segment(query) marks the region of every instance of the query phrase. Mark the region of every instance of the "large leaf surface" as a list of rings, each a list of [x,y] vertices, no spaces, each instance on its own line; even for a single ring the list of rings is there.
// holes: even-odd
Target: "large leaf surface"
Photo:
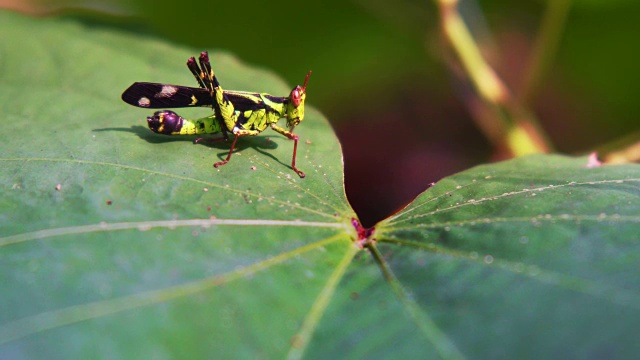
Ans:
[[[515,354],[539,358],[626,358],[640,350],[634,330],[640,320],[640,272],[635,264],[640,263],[640,171],[637,165],[587,168],[587,160],[553,156],[536,156],[495,165],[478,167],[443,180],[417,198],[413,203],[378,226],[378,250],[387,262],[387,276],[409,308],[416,308],[424,317],[424,325],[430,338],[442,337],[435,331],[439,328],[452,343],[441,351],[458,351],[490,358],[511,358]]]
[[[149,132],[143,119],[151,112],[121,103],[119,94],[135,80],[194,85],[184,61],[198,50],[180,48],[151,39],[57,20],[37,20],[0,12],[0,110],[4,121],[0,177],[0,358],[175,358],[214,357],[219,358],[346,357],[350,358],[555,356],[594,357],[629,357],[639,351],[634,334],[640,319],[638,225],[640,171],[637,166],[585,168],[586,160],[552,156],[540,156],[475,168],[441,181],[400,212],[379,224],[364,251],[353,244],[358,237],[351,221],[354,215],[344,195],[340,146],[325,119],[311,107],[296,132],[301,136],[298,165],[308,176],[300,180],[289,167],[293,143],[272,132],[241,141],[231,162],[216,171],[211,164],[225,156],[229,144],[191,145],[192,138],[165,137]],[[214,67],[224,88],[285,94],[291,89],[269,73],[247,67],[229,55],[210,49]],[[178,111],[193,116],[209,115],[208,109]],[[313,76],[309,83],[308,101],[313,103]]]
[[[229,144],[192,145],[193,137],[168,137],[151,133],[144,118],[153,111],[126,106],[119,96],[133,81],[151,81],[196,86],[185,60],[198,52],[63,21],[38,21],[2,12],[1,72],[2,90],[0,103],[5,135],[2,146],[1,285],[0,338],[2,353],[26,357],[84,357],[96,352],[104,356],[155,358],[207,355],[254,355],[285,354],[319,295],[334,288],[345,263],[355,254],[349,235],[352,213],[344,195],[340,145],[326,120],[315,109],[307,108],[305,121],[295,130],[300,137],[297,166],[308,174],[301,180],[289,167],[294,143],[269,130],[257,137],[238,141],[238,151],[228,164],[216,170],[212,165],[226,156]],[[291,88],[268,72],[251,69],[226,53],[211,51],[213,65],[224,88],[287,95]],[[181,115],[208,116],[212,109],[182,109]],[[313,78],[309,79],[309,100],[313,100]]]

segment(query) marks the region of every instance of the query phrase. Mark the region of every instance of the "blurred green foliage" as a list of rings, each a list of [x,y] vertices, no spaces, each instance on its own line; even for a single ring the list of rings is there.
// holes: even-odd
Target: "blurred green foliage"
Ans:
[[[314,73],[309,84],[309,103],[321,109],[333,123],[344,147],[347,191],[356,209],[372,192],[382,194],[378,214],[370,214],[372,222],[407,202],[424,189],[424,181],[434,181],[475,164],[490,160],[494,151],[475,127],[463,100],[471,89],[450,73],[456,62],[439,35],[439,15],[435,2],[411,0],[390,2],[380,0],[324,1],[193,1],[109,0],[97,4],[84,0],[51,1],[31,0],[12,4],[28,11],[78,15],[90,23],[104,23],[202,49],[224,48],[248,63],[273,70],[290,84],[298,84],[310,68]],[[628,0],[607,1],[574,0],[556,53],[551,55],[551,64],[540,80],[541,87],[531,106],[559,152],[581,153],[637,130],[638,105],[636,99],[640,89],[640,75],[636,63],[640,50],[639,36],[640,2]],[[462,14],[489,60],[510,87],[515,90],[520,86],[547,2],[540,0],[510,1],[504,0],[464,1],[460,5]],[[192,81],[185,67],[185,83]],[[131,79],[139,81],[163,81],[159,79]],[[175,59],[177,67],[186,59]]]
[[[239,3],[229,1],[193,2],[167,2],[159,7],[156,2],[145,0],[132,3],[137,18],[136,23],[161,36],[202,49],[215,48],[227,49],[248,62],[274,70],[292,84],[299,82],[310,68],[315,72],[309,86],[314,103],[326,111],[337,111],[351,104],[365,102],[371,105],[365,96],[372,96],[374,103],[385,102],[386,92],[374,90],[391,88],[400,79],[406,79],[407,75],[414,72],[424,73],[433,69],[433,64],[423,65],[424,53],[422,42],[425,34],[407,34],[377,18],[355,3],[347,1],[247,1]]]
[[[440,54],[446,51],[438,41],[439,21],[436,7],[433,2],[409,0],[395,3],[379,1],[297,1],[287,0],[265,1],[249,0],[238,3],[226,1],[183,1],[117,0],[103,1],[98,4],[84,0],[32,0],[14,4],[5,0],[9,6],[33,12],[43,11],[79,15],[91,22],[117,22],[117,26],[163,38],[202,49],[219,48],[227,49],[250,63],[272,69],[292,84],[300,82],[300,78],[310,69],[314,70],[312,101],[327,112],[335,112],[334,121],[342,122],[341,114],[352,113],[351,109],[392,107],[393,92],[413,87],[422,93],[446,91],[451,86]],[[640,54],[640,47],[636,40],[640,30],[636,25],[640,17],[640,3],[628,0],[607,1],[575,0],[555,62],[550,71],[553,76],[548,85],[561,90],[570,102],[565,104],[580,112],[581,123],[596,126],[600,123],[606,124],[608,137],[619,135],[635,125],[635,95],[640,89],[640,76],[635,60]],[[507,72],[515,69],[503,68],[515,51],[526,50],[535,36],[546,2],[541,0],[514,2],[502,0],[487,1],[461,1],[461,8],[471,28],[483,36],[484,24],[490,29],[492,38],[484,43],[500,51],[496,66],[507,80],[518,79],[522,74]],[[524,44],[514,44],[512,34],[519,35]],[[430,122],[427,118],[415,120]]]

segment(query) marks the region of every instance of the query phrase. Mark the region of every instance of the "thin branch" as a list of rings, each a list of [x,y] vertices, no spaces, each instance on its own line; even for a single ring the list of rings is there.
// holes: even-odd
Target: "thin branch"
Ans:
[[[540,84],[549,66],[556,54],[561,37],[571,5],[572,0],[547,0],[547,7],[543,18],[539,30],[525,75],[524,81],[520,89],[519,98],[523,104],[531,104],[539,90]]]
[[[485,117],[482,128],[490,138],[496,139],[495,133],[500,134],[498,146],[507,148],[513,157],[533,153],[549,152],[552,147],[533,115],[519,103],[497,74],[484,59],[477,44],[460,15],[458,11],[458,0],[435,0],[440,9],[443,33],[458,57],[475,89],[477,94],[491,110],[493,122],[487,125]],[[486,130],[491,127],[491,132]]]

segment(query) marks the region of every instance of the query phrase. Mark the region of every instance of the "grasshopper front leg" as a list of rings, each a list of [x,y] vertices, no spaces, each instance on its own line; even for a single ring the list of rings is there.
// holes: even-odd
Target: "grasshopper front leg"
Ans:
[[[296,161],[297,149],[299,137],[291,132],[274,124],[270,124],[272,129],[288,138],[294,140],[294,146],[291,165],[293,170],[302,178],[306,176],[304,172],[300,170],[296,167]]]

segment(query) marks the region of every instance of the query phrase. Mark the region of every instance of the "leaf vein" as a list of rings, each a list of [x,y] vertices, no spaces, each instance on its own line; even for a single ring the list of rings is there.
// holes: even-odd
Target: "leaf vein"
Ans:
[[[463,203],[441,208],[425,213],[400,219],[397,218],[406,214],[413,209],[411,209],[400,213],[393,219],[399,219],[394,221],[386,221],[386,224],[396,224],[413,220],[419,218],[429,216],[447,211],[461,208],[467,206],[477,206],[478,204],[524,194],[533,193],[549,190],[558,190],[573,186],[580,186],[599,185],[613,183],[620,184],[626,182],[640,182],[640,178],[634,178],[630,179],[611,179],[595,181],[579,182],[572,182],[564,184],[550,185],[542,187],[518,190],[509,192],[505,192],[499,195],[495,195],[478,199],[477,200],[473,199]]]
[[[217,225],[228,226],[285,226],[308,227],[337,228],[345,229],[347,225],[343,223],[313,222],[297,220],[276,220],[254,219],[222,219],[213,218],[209,219],[167,220],[132,222],[108,223],[104,222],[96,224],[46,229],[30,232],[18,234],[0,238],[0,247],[19,243],[32,240],[36,240],[67,235],[107,231],[118,231],[136,229],[142,231],[146,231],[156,228],[165,228],[172,229],[178,227],[196,226],[206,228]]]
[[[615,304],[626,306],[633,308],[640,309],[640,293],[587,279],[582,278],[545,269],[537,265],[527,265],[521,262],[514,262],[491,255],[491,261],[488,263],[484,257],[480,257],[477,253],[460,251],[443,247],[433,243],[425,244],[410,240],[383,238],[376,241],[396,244],[406,246],[410,246],[437,254],[442,254],[471,262],[485,266],[492,266],[511,273],[524,276],[534,281],[537,281],[573,291],[600,298]]]
[[[129,165],[105,162],[77,159],[49,158],[0,158],[0,161],[9,161],[20,162],[31,161],[54,162],[63,162],[83,164],[107,166],[145,172],[151,174],[188,181],[199,183],[211,187],[219,188],[219,189],[253,197],[258,199],[263,197],[262,195],[256,194],[246,191],[240,190],[206,181],[184,176],[156,171]],[[323,216],[333,218],[335,214],[331,214],[307,207],[276,199],[272,197],[268,200],[273,202]]]
[[[162,289],[144,292],[112,299],[82,304],[45,312],[8,322],[0,326],[0,344],[12,341],[41,332],[84,321],[110,315],[137,308],[154,305],[202,292],[233,281],[241,279],[247,275],[256,273],[312,250],[317,249],[344,238],[344,234],[337,234],[247,266],[242,267],[226,273]]]

